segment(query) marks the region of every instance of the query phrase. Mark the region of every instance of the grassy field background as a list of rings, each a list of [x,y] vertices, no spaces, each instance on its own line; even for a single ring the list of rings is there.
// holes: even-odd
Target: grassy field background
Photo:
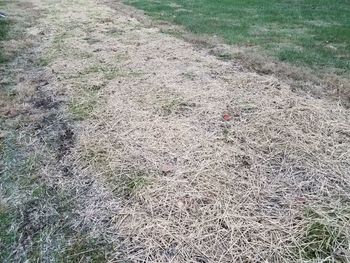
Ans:
[[[350,0],[336,0],[332,1],[320,0],[224,0],[217,1],[209,0],[160,0],[156,1],[140,0],[126,0],[127,3],[145,11],[149,15],[158,19],[165,20],[181,25],[193,33],[217,35],[222,38],[228,43],[248,47],[257,47],[271,56],[293,64],[307,66],[315,70],[324,69],[343,75],[349,73],[350,69]]]

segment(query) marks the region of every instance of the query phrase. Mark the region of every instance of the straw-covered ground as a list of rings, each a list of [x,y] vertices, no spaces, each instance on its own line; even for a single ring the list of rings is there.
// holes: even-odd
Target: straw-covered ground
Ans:
[[[233,60],[222,60],[207,50],[164,33],[136,11],[119,3],[90,0],[22,0],[17,3],[8,3],[8,11],[16,12],[12,20],[29,20],[21,37],[4,43],[5,51],[18,57],[2,66],[1,77],[3,100],[2,167],[0,221],[4,227],[0,227],[0,259],[9,262],[92,262],[350,262],[350,111],[333,99],[315,98],[305,93],[294,93],[289,85],[275,77],[252,72]],[[17,171],[19,160],[24,168]]]

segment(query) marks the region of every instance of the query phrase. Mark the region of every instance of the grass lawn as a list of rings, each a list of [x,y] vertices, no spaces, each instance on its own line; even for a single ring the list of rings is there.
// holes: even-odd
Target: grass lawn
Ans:
[[[191,32],[203,34],[214,34],[222,38],[228,43],[247,47],[259,47],[266,52],[282,61],[290,62],[295,65],[304,65],[317,70],[324,68],[342,74],[350,73],[350,0],[220,0],[216,1],[212,0],[126,0],[126,3],[145,10],[147,14],[158,19],[165,20],[182,25]]]

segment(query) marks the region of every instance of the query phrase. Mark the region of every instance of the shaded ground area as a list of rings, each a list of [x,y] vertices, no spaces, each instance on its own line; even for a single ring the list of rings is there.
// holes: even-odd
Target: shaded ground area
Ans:
[[[236,61],[219,59],[206,49],[199,49],[196,45],[163,33],[138,12],[118,2],[86,0],[70,1],[32,0],[6,6],[10,10],[16,10],[17,23],[22,23],[22,35],[7,42],[5,53],[15,52],[18,57],[1,66],[2,109],[0,234],[1,260],[8,262],[28,261],[55,262],[322,262],[346,262],[350,260],[349,250],[350,201],[349,197],[350,143],[349,110],[328,99],[320,99],[293,92],[288,84],[272,76],[253,73]]]

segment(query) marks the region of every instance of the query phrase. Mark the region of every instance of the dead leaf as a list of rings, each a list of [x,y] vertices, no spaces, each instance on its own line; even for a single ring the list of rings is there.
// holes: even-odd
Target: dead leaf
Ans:
[[[232,116],[230,114],[226,113],[223,115],[223,119],[226,121],[230,121],[232,118]]]

